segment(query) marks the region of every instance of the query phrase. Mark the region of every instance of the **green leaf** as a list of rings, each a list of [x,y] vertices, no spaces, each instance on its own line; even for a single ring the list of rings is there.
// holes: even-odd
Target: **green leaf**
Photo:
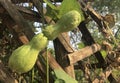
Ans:
[[[54,83],[65,83],[65,81],[61,79],[56,79]]]
[[[79,49],[84,48],[85,47],[84,43],[80,42],[82,43],[79,43],[77,44]]]
[[[82,16],[83,17],[83,14],[81,10],[81,7],[77,0],[63,0],[63,1],[60,7],[59,16],[60,17],[64,14],[72,10],[75,10],[79,12]],[[84,18],[82,18],[82,19],[83,19]]]
[[[53,5],[50,1],[46,0],[42,0],[46,3],[47,3],[48,6],[55,10],[57,10],[57,6],[56,8],[55,5]]]
[[[104,50],[102,50],[100,51],[104,59],[107,55],[107,52]]]
[[[58,18],[58,14],[59,10],[53,9],[49,6],[47,6],[47,9],[46,7],[47,11],[45,15],[48,16],[54,20],[57,20]]]
[[[83,21],[84,19],[84,17],[82,12],[81,7],[77,0],[63,0],[63,1],[60,6],[61,7],[57,7],[47,0],[44,0],[45,4],[46,2],[48,6],[47,7],[47,11],[46,15],[50,17],[55,20],[59,19],[65,14],[70,11],[75,10],[79,12],[82,18]],[[69,4],[68,5],[68,3],[69,3]]]
[[[58,8],[49,1],[48,0],[44,0],[45,3],[47,3],[47,8],[46,6],[47,11],[45,15],[51,17],[53,20],[57,20],[58,18],[58,12],[59,12]]]
[[[55,82],[53,83],[78,83],[76,80],[71,77],[66,73],[62,70],[60,69],[56,69],[53,71],[54,79],[55,77]]]

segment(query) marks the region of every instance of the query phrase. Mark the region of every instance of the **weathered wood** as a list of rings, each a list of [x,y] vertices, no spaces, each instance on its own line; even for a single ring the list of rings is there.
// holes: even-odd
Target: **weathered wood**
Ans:
[[[18,27],[18,31],[17,29],[18,33],[24,32],[23,31],[27,32],[28,36],[29,34],[28,39],[32,38],[32,37],[34,34],[32,30],[32,27],[28,24],[20,13],[13,5],[10,0],[4,1],[6,0],[0,0],[0,2],[4,8],[5,8],[12,18],[18,25],[20,28],[20,30]],[[29,32],[28,30],[29,28]]]
[[[84,41],[85,41],[87,45],[91,45],[91,44],[95,43],[95,42],[87,28],[85,23],[83,22],[81,22],[81,23],[78,28],[79,28],[79,29],[83,35]],[[107,65],[106,62],[102,56],[103,55],[99,52],[101,51],[99,51],[95,53],[94,54],[97,59],[103,70],[106,69]],[[117,82],[115,78],[114,78],[112,74],[110,74],[110,76],[108,78],[110,82],[112,81],[116,81]]]
[[[76,62],[81,60],[85,58],[90,56],[101,49],[101,46],[98,44],[94,44],[90,46],[88,46],[86,47],[72,53],[68,54],[68,58],[70,62],[70,64],[72,64],[76,63]]]
[[[69,37],[67,33],[64,33],[64,35],[60,36],[56,39],[54,40],[54,44],[56,59],[57,61],[62,67],[65,71],[67,73],[72,77],[75,78],[74,68],[73,64],[69,64],[68,58],[66,56],[70,51],[71,53],[71,48],[69,47],[72,47],[68,45],[70,45],[69,42],[69,40],[70,42]],[[63,41],[60,41],[61,40]],[[72,51],[73,53],[73,50]]]
[[[70,53],[75,51],[72,47],[70,43],[70,41],[66,40],[70,37],[69,36],[65,34],[69,34],[67,33],[61,33],[58,37],[58,38],[63,46],[64,46],[65,50],[68,50],[66,51]]]
[[[50,52],[45,51],[45,52],[42,53],[42,55],[46,60],[47,55],[48,56],[48,60],[50,67],[54,70],[55,69],[59,69],[64,70],[62,68],[57,62]]]
[[[40,20],[41,16],[39,16],[39,14],[35,11],[31,10],[21,6],[14,5],[15,8],[22,14],[24,18],[28,20],[37,22],[41,22],[41,18]],[[0,7],[0,15],[1,19],[4,15],[4,17],[9,16],[9,12],[8,14],[7,12],[2,6],[1,4]]]
[[[37,22],[41,22],[41,15],[39,15],[39,13],[33,10],[31,10],[21,6],[14,5],[15,8],[22,14],[24,18],[29,20]]]
[[[90,15],[100,27],[98,27],[102,29],[103,27],[103,25],[101,21],[103,20],[102,16],[97,13],[92,7],[88,6],[83,2],[85,1],[79,0],[79,1],[82,5],[83,9],[86,9],[82,11],[84,11]]]
[[[81,23],[78,28],[79,28],[79,29],[83,35],[83,37],[82,37],[85,42],[86,45],[91,45],[95,43],[95,42],[88,29],[87,28],[85,23],[83,22],[81,22]],[[105,65],[105,61],[100,52],[99,51],[94,54],[97,59],[102,66],[104,62]]]
[[[5,83],[18,83],[16,79],[13,78],[11,74],[10,74],[8,70],[4,65],[0,59],[0,82]]]
[[[27,44],[29,41],[26,36],[23,32],[19,33],[18,34],[18,30],[21,28],[9,17],[7,17],[3,19],[2,22],[9,30],[13,35],[14,39],[18,42],[20,43],[18,44]]]
[[[84,2],[79,0],[81,3],[83,7],[83,9],[86,8],[85,12],[92,17],[93,20],[100,26],[99,29],[101,30],[105,28],[106,27],[102,24],[103,22],[102,21],[102,17],[95,12],[91,7],[87,7],[87,6]],[[95,43],[95,42],[90,33],[87,29],[85,24],[83,21],[80,26],[79,27],[79,28],[81,32],[84,36],[84,38],[87,44],[90,44]],[[105,70],[107,66],[105,61],[100,52],[99,51],[95,53],[95,56],[99,62],[102,67],[103,70]],[[112,81],[117,82],[116,80],[112,75],[111,73],[108,78],[108,79],[111,83]]]

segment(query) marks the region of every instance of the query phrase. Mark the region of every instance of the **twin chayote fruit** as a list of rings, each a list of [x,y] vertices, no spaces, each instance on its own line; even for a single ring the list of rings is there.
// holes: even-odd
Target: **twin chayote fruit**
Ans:
[[[35,35],[29,43],[21,46],[19,47],[15,50],[13,52],[9,59],[9,67],[16,72],[20,73],[24,73],[27,72],[32,69],[37,59],[37,57],[40,51],[44,49],[47,45],[48,44],[48,40],[52,40],[56,38],[60,33],[65,32],[72,30],[78,26],[81,21],[81,17],[80,13],[74,10],[71,11],[62,16],[58,22],[54,25],[50,25],[46,27],[43,31],[44,32],[36,35]]]

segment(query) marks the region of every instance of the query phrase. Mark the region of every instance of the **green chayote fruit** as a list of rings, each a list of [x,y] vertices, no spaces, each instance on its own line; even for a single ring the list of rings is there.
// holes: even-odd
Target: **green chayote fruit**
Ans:
[[[75,10],[73,10],[65,14],[59,19],[55,25],[50,25],[48,26],[44,29],[43,30],[44,35],[50,40],[52,40],[56,38],[60,33],[70,31],[74,29],[80,24],[81,20],[81,16],[79,12]]]
[[[21,46],[22,47],[19,47],[14,51],[13,52],[9,59],[9,63],[8,64],[10,68],[16,72],[21,73],[19,74],[27,72],[30,70],[31,70],[35,63],[38,55],[40,51],[46,47],[48,42],[47,38],[42,35],[44,34],[41,33],[36,35],[35,35],[29,43]]]

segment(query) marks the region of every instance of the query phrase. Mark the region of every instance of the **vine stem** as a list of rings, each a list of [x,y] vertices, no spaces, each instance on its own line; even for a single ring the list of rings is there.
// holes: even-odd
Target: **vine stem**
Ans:
[[[34,71],[34,67],[32,70],[32,77],[31,82],[33,83],[34,79],[34,74],[35,76]]]
[[[47,52],[46,53],[46,63],[48,64],[46,64],[47,76],[47,83],[49,83],[49,64],[48,53],[48,49],[46,47]]]

